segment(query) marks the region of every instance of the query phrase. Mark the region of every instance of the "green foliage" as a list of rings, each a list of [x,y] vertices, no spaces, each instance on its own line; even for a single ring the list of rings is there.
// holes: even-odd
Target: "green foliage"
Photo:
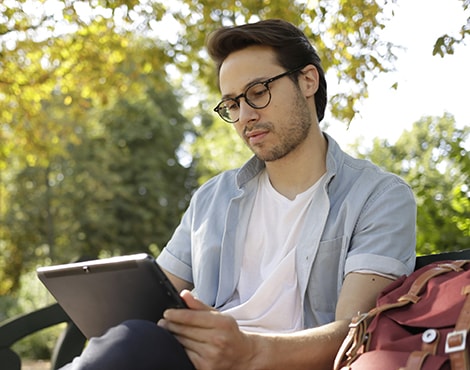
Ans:
[[[122,99],[113,107],[102,113],[101,121],[104,126],[103,132],[82,146],[74,147],[73,151],[80,160],[74,172],[72,182],[80,184],[81,191],[70,193],[71,206],[74,210],[73,218],[81,223],[77,230],[77,242],[84,253],[92,253],[103,249],[118,254],[141,251],[149,251],[151,245],[162,247],[169,238],[189,200],[190,194],[194,187],[190,169],[184,168],[178,161],[177,153],[183,139],[184,134],[190,132],[190,127],[186,120],[178,111],[178,103],[170,92],[158,93],[150,89],[147,94],[134,101]]]
[[[469,177],[470,155],[468,149],[470,134],[470,127],[456,128],[453,116],[446,114],[441,117],[425,117],[415,123],[410,131],[405,131],[394,145],[389,144],[386,140],[375,140],[371,149],[366,151],[363,156],[373,161],[389,171],[399,174],[410,184],[416,197],[418,207],[417,228],[417,249],[420,254],[427,254],[440,251],[466,249],[470,242],[470,192],[468,187]]]
[[[19,355],[22,360],[26,359],[43,360],[49,360],[52,356],[53,350],[58,339],[61,333],[66,327],[60,323],[59,325],[45,329],[24,338],[13,345],[12,349]]]
[[[117,101],[115,105],[98,113],[96,118],[91,112],[87,119],[97,119],[101,127],[99,131],[82,130],[78,144],[65,141],[65,153],[48,159],[48,166],[28,166],[18,173],[14,181],[15,186],[10,192],[10,206],[5,215],[5,225],[10,234],[6,250],[15,258],[5,267],[4,274],[17,283],[22,270],[35,267],[37,263],[66,262],[83,255],[96,256],[104,250],[110,255],[146,251],[152,254],[168,240],[188,202],[190,194],[195,185],[190,168],[186,168],[179,164],[177,153],[185,134],[191,131],[190,125],[178,111],[179,103],[171,92],[158,90],[150,87],[145,94]]]
[[[21,275],[21,288],[13,294],[6,296],[0,296],[0,322],[7,319],[10,319],[23,314],[28,313],[52,303],[53,300],[51,296],[37,278],[35,272],[30,272]],[[22,359],[28,358],[37,359],[50,359],[53,348],[57,339],[65,325],[60,324],[38,332],[24,338],[14,345],[13,350],[17,352]]]
[[[193,168],[180,165],[179,153],[186,136],[192,133],[192,125],[180,112],[180,103],[162,71],[165,58],[160,49],[148,40],[131,36],[127,38],[107,29],[99,19],[98,24],[87,25],[79,32],[56,40],[61,47],[51,43],[49,53],[65,56],[66,61],[57,61],[57,68],[53,72],[55,79],[46,80],[53,85],[46,95],[34,85],[27,86],[31,94],[31,102],[4,89],[0,95],[0,102],[19,109],[9,122],[2,123],[2,132],[8,144],[0,146],[1,184],[0,203],[7,206],[0,208],[0,293],[11,292],[18,288],[21,274],[41,264],[67,262],[84,254],[96,256],[103,252],[109,255],[140,251],[158,252],[170,236],[182,213],[196,184]],[[64,64],[71,64],[67,72],[59,72]],[[41,60],[29,60],[33,63],[41,64]]]
[[[463,10],[466,14],[469,14],[467,18],[466,23],[462,25],[458,36],[452,36],[448,34],[445,34],[439,37],[436,41],[433,48],[433,55],[440,55],[442,58],[446,55],[450,55],[454,54],[455,47],[460,44],[464,44],[464,41],[467,36],[470,36],[470,13],[468,12],[469,8],[470,2],[469,0],[460,0],[462,4]]]
[[[232,125],[220,120],[213,122],[209,121],[212,126],[209,130],[202,128],[198,131],[200,134],[196,139],[192,146],[192,154],[195,160],[195,166],[199,175],[199,184],[201,184],[222,171],[239,167],[251,157],[252,153],[238,135]]]

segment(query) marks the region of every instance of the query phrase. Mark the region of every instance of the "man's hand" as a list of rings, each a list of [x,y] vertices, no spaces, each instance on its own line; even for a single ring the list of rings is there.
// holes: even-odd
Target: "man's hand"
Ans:
[[[206,305],[193,296],[189,291],[184,291],[180,294],[190,309],[169,309],[165,311],[164,318],[158,324],[173,333],[177,339],[184,347],[191,361],[198,370],[221,370],[228,369],[233,370],[240,369],[245,370],[251,367],[250,363],[255,358],[256,350],[251,335],[241,331],[236,322],[232,317],[225,315]]]
[[[346,276],[336,309],[336,321],[314,328],[286,334],[255,334],[242,332],[232,317],[222,314],[193,297],[189,291],[183,291],[181,295],[190,309],[172,309],[165,311],[164,317],[159,324],[173,333],[185,349],[191,361],[198,370],[244,370],[261,368],[274,370],[281,369],[299,370],[312,369],[318,370],[331,369],[337,351],[346,336],[350,319],[360,312],[366,312],[374,306],[376,296],[392,280],[373,274],[351,273]]]

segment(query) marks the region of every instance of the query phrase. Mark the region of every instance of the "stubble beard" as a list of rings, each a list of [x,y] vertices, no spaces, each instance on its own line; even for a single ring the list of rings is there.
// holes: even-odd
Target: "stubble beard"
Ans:
[[[260,124],[259,127],[265,128],[270,130],[270,133],[276,135],[280,141],[279,143],[264,151],[264,144],[250,148],[259,159],[266,162],[272,162],[283,158],[293,151],[302,143],[306,140],[312,125],[312,121],[309,109],[305,100],[300,94],[298,94],[290,111],[287,115],[287,123],[281,127],[276,131],[271,123],[267,124]]]

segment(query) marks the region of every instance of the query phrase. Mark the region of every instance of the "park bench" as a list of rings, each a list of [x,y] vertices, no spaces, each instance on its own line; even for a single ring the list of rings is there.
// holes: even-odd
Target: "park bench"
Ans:
[[[55,370],[72,361],[72,359],[81,353],[87,340],[59,305],[56,303],[49,306],[21,316],[0,323],[0,368],[3,370],[21,370],[21,359],[11,348],[16,342],[29,335],[46,328],[62,323],[67,323],[66,327],[60,336],[57,340],[51,359],[51,370]],[[470,259],[470,249],[460,251],[448,252],[417,257],[416,264],[416,269],[436,261],[445,260]]]

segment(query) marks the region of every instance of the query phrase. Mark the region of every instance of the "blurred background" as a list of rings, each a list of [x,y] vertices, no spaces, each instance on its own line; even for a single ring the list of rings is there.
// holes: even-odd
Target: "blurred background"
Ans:
[[[241,165],[250,155],[231,127],[211,112],[218,99],[215,70],[204,49],[205,38],[215,28],[270,18],[283,18],[301,27],[316,46],[328,75],[329,107],[322,128],[333,135],[350,154],[370,159],[387,170],[398,174],[411,184],[418,203],[417,252],[423,254],[468,248],[470,239],[470,150],[469,68],[470,13],[468,0],[378,0],[316,0],[304,1],[278,0],[83,0],[4,0],[0,5],[0,321],[50,304],[52,299],[36,279],[35,270],[38,266],[70,262],[84,256],[95,258],[141,252],[157,255],[170,237],[197,186],[220,171]],[[52,336],[46,333],[18,344],[25,357],[49,357]]]

